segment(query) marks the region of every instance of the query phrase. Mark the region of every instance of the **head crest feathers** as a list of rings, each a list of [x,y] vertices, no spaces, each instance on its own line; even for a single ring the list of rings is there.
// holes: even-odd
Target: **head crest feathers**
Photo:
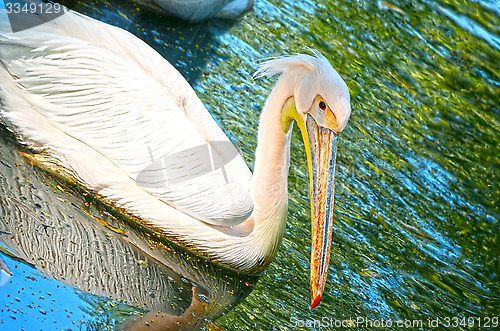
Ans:
[[[312,55],[302,54],[298,54],[269,59],[260,64],[259,68],[254,75],[254,78],[267,77],[280,74],[293,84],[289,94],[294,96],[297,109],[300,113],[305,114],[310,108],[317,95],[321,95],[330,107],[339,121],[340,129],[343,129],[350,115],[350,107],[349,102],[350,98],[347,86],[335,69],[331,65],[327,59],[318,51],[313,49],[307,48]]]
[[[325,66],[331,67],[328,61],[319,51],[310,48],[306,48],[313,54],[313,56],[305,54],[298,54],[268,59],[260,64],[258,69],[253,76],[255,78],[259,78],[288,72],[294,70],[319,71]]]

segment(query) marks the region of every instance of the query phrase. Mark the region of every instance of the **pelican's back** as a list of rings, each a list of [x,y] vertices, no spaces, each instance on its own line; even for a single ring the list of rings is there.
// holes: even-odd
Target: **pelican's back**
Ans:
[[[119,206],[132,211],[155,207],[158,212],[150,215],[166,214],[161,219],[168,219],[169,213],[176,217],[180,211],[202,221],[219,225],[233,225],[244,221],[252,212],[253,204],[248,192],[251,175],[245,164],[225,135],[218,127],[194,92],[178,71],[147,45],[127,32],[70,11],[54,20],[31,29],[12,33],[4,10],[0,10],[0,120],[11,130],[17,133],[31,147],[41,153],[44,161],[62,169],[67,175]]]

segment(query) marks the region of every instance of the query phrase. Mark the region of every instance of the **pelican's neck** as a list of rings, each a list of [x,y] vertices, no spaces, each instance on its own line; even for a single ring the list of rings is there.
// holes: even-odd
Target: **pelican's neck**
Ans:
[[[293,90],[285,78],[281,77],[265,103],[264,109],[261,115],[258,134],[258,143],[255,155],[255,163],[251,193],[254,203],[254,210],[251,218],[254,222],[255,238],[260,241],[258,247],[263,250],[261,254],[266,256],[266,260],[272,260],[276,253],[284,232],[288,202],[287,182],[290,158],[290,145],[291,129],[286,135],[282,128],[283,107],[288,98],[292,96]]]

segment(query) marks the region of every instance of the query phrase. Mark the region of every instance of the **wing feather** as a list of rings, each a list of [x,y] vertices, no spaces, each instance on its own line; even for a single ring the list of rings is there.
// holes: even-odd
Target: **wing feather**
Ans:
[[[59,131],[94,150],[102,157],[102,161],[115,165],[117,171],[122,171],[144,190],[165,203],[198,219],[215,224],[236,224],[245,220],[252,213],[253,205],[248,192],[248,170],[239,156],[231,155],[235,146],[222,148],[212,143],[213,139],[230,142],[215,123],[187,83],[171,65],[138,39],[123,31],[95,21],[88,23],[91,19],[70,12],[51,22],[36,28],[12,34],[0,32],[0,50],[3,75],[12,81],[10,88],[0,87],[1,115],[10,123],[19,128],[24,137],[47,149],[59,145],[56,141],[39,137],[44,134],[50,135],[49,129]],[[71,171],[81,172],[74,177],[83,179],[85,186],[103,191],[102,183],[95,183],[92,174],[100,164],[76,164]],[[44,120],[45,133],[29,131],[31,117]],[[29,105],[31,114],[20,115],[14,106],[20,102]],[[206,122],[202,124],[190,120],[193,116]],[[96,32],[98,26],[98,41],[93,40],[92,32]],[[119,199],[119,192],[113,192],[113,199]]]

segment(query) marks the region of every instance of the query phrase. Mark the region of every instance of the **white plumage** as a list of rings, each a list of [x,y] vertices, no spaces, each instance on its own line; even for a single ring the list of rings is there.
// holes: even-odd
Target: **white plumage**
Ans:
[[[291,130],[283,133],[282,110],[287,99],[295,95],[298,113],[304,117],[319,92],[330,106],[338,122],[337,132],[341,132],[349,117],[349,94],[345,84],[325,58],[318,53],[314,56],[300,55],[273,60],[264,64],[262,73],[282,75],[267,102],[261,118],[254,176],[189,85],[177,70],[147,45],[127,32],[70,11],[49,23],[12,34],[4,10],[0,10],[0,120],[38,154],[34,157],[41,165],[58,171],[170,237],[225,265],[244,272],[257,272],[263,269],[275,255],[283,234],[287,207],[287,181]]]

